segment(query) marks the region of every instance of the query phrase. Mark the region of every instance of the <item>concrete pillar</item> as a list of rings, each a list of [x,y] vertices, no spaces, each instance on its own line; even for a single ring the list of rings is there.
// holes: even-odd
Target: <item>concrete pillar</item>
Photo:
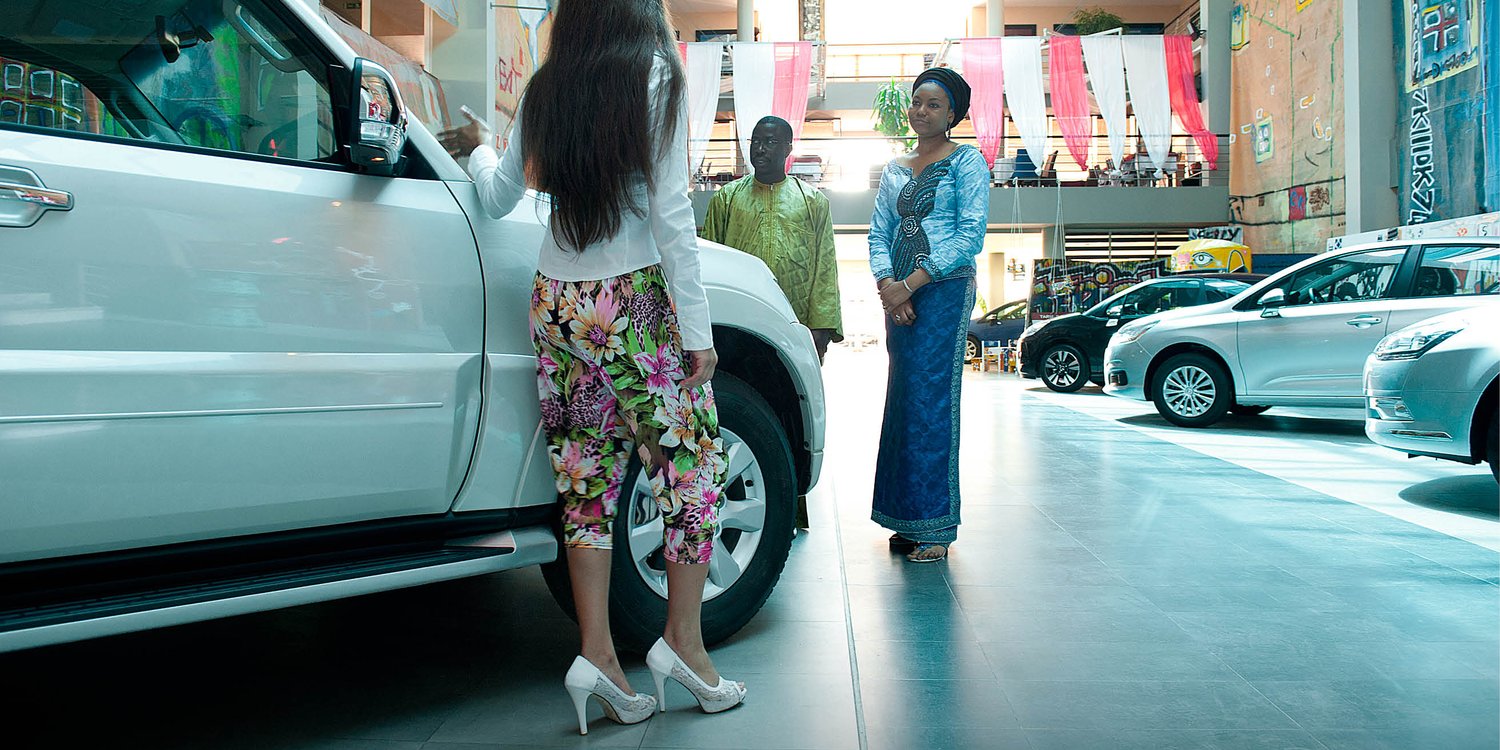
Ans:
[[[737,40],[751,42],[755,41],[754,30],[754,0],[737,0]]]
[[[1344,148],[1345,178],[1346,230],[1351,234],[1401,225],[1398,196],[1393,188],[1397,183],[1392,167],[1397,111],[1397,81],[1394,66],[1388,62],[1393,48],[1393,27],[1392,4],[1387,2],[1353,2],[1344,4],[1343,20],[1345,108],[1342,139]]]
[[[992,37],[997,37],[1004,36],[1004,5],[1003,0],[987,0],[987,26],[986,35]]]
[[[1064,231],[1061,226],[1047,226],[1042,228],[1042,238],[1043,258],[1050,259],[1064,259],[1066,255],[1066,247]]]
[[[1213,133],[1220,136],[1228,134],[1231,129],[1231,33],[1233,0],[1202,0],[1200,7],[1200,21],[1203,25],[1204,36],[1201,41],[1201,69],[1205,108],[1207,112],[1207,127]],[[1223,147],[1228,144],[1221,140],[1221,170],[1228,164],[1228,152]]]

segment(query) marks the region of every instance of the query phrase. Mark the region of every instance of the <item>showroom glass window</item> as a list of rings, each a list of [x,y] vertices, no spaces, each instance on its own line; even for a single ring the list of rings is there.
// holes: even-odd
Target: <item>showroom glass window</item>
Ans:
[[[1465,245],[1434,245],[1424,247],[1413,294],[1418,297],[1494,294],[1500,293],[1500,247]]]
[[[152,13],[130,12],[116,4],[20,0],[20,7],[0,14],[0,124],[10,124],[309,161],[332,161],[337,152],[326,65],[314,58],[267,7],[254,0],[190,0],[153,4]]]
[[[1377,299],[1388,295],[1392,281],[1406,253],[1406,248],[1386,248],[1351,254],[1312,265],[1284,279],[1275,287],[1284,290],[1288,305],[1312,305]]]

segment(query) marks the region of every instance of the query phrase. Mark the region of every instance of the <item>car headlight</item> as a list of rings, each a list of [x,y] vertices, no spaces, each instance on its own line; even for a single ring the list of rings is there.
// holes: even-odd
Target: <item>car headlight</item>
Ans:
[[[1133,343],[1146,333],[1157,325],[1161,321],[1144,321],[1125,325],[1113,335],[1111,343],[1115,345]]]
[[[1469,322],[1462,320],[1448,320],[1413,326],[1389,335],[1382,339],[1373,352],[1377,359],[1387,361],[1416,359],[1448,338],[1463,330]]]
[[[1050,321],[1044,320],[1030,324],[1024,329],[1019,338],[1023,339],[1033,335],[1047,324]]]

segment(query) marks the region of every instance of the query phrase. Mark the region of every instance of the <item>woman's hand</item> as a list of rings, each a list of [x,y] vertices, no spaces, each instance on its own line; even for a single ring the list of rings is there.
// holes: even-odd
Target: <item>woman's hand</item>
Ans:
[[[914,307],[909,300],[896,305],[891,311],[890,314],[893,321],[896,325],[905,326],[909,326],[914,324],[916,320],[916,315]]]
[[[485,141],[488,134],[488,128],[481,122],[466,111],[462,112],[468,123],[460,127],[452,128],[441,132],[438,137],[441,144],[454,159],[467,157],[474,149]]]
[[[883,308],[892,312],[897,306],[907,302],[911,298],[912,294],[903,283],[895,281],[880,288],[880,295]]]
[[[715,372],[718,359],[715,349],[711,348],[703,350],[688,351],[687,354],[691,362],[691,373],[683,382],[683,388],[696,388],[708,383]]]

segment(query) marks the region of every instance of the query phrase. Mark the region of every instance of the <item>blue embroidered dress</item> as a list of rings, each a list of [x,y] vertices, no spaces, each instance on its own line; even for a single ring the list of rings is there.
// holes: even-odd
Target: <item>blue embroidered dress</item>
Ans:
[[[890,359],[886,402],[876,470],[872,520],[917,542],[949,543],[955,540],[960,517],[959,469],[959,404],[965,336],[975,297],[975,258],[982,249],[989,216],[990,172],[979,149],[964,144],[917,175],[892,161],[884,170],[869,233],[870,263],[875,278],[903,279],[920,267],[933,278],[911,296],[917,319],[912,326],[896,326],[887,319],[887,346]]]

